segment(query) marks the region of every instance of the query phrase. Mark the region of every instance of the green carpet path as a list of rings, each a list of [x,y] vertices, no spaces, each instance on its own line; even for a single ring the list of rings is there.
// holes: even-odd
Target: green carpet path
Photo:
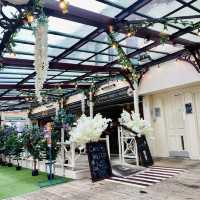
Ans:
[[[35,191],[40,189],[39,182],[44,182],[48,183],[47,178],[47,174],[42,172],[39,172],[39,176],[32,177],[31,170],[29,169],[22,168],[22,170],[20,171],[16,171],[15,167],[10,167],[12,168],[5,166],[0,166],[0,200],[10,197],[12,197],[16,196]],[[71,179],[65,178],[65,182],[71,181]],[[56,180],[61,179],[61,177],[55,177]]]

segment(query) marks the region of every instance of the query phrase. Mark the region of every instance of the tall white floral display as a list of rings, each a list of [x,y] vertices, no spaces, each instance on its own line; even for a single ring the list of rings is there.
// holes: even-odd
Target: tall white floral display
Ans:
[[[153,131],[149,122],[142,119],[138,114],[134,112],[129,113],[126,111],[124,109],[119,120],[121,127],[120,125],[118,130],[119,148],[119,154],[122,164],[127,164],[126,161],[127,157],[129,159],[135,160],[137,167],[139,164],[139,160],[138,149],[137,138],[141,137],[143,133],[144,135],[148,134]]]
[[[35,80],[35,93],[38,101],[40,102],[42,101],[41,90],[43,89],[43,85],[47,77],[48,69],[49,65],[48,60],[48,20],[45,16],[41,16],[38,20],[37,18],[37,22],[35,30],[35,40],[36,38],[35,47],[35,61],[34,63],[36,75]]]
[[[102,115],[98,113],[98,114],[95,115],[94,118],[90,117],[85,116],[87,115],[83,115],[78,119],[77,124],[77,126],[73,128],[72,129],[69,134],[70,134],[71,138],[70,137],[71,142],[73,142],[79,145],[84,145],[89,142],[94,142],[99,140],[103,132],[108,126],[109,122],[111,122],[111,119],[107,119],[102,117]]]

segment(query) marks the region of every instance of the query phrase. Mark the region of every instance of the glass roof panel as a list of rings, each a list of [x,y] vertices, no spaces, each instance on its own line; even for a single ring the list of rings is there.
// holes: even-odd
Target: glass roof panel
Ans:
[[[95,0],[80,1],[74,0],[70,0],[70,5],[71,5],[84,9],[94,12],[103,14],[108,16],[113,17],[118,14],[121,10],[116,8],[102,3]]]
[[[86,59],[93,55],[92,53],[88,53],[75,51],[74,52],[70,54],[65,58],[73,58],[77,59],[75,58],[85,60]]]
[[[34,38],[33,31],[32,30],[22,29],[20,29],[20,30],[17,34],[15,38],[15,39],[19,40],[28,41],[34,42],[35,40],[35,36]]]
[[[130,15],[125,19],[129,21],[134,20],[143,20],[147,18],[140,16],[136,14],[132,14]]]
[[[180,46],[177,45],[175,46],[167,44],[163,44],[161,45],[160,45],[156,47],[152,48],[152,50],[163,52],[168,53],[173,53],[182,49],[184,48],[180,45]]]
[[[17,69],[17,73],[25,73],[29,74],[35,71],[32,70],[22,69]],[[0,71],[3,72],[8,73],[6,72],[10,73],[8,72],[12,72],[15,71],[11,68],[4,68]]]
[[[98,64],[94,61],[89,61],[91,60],[83,62],[84,65],[96,65]]]
[[[69,71],[71,72],[64,72],[63,75],[69,75],[80,76],[84,74],[85,73],[75,72]]]
[[[186,33],[188,34],[183,34],[185,35],[181,36],[181,38],[189,40],[195,42],[200,42],[200,36],[192,35],[194,34]]]
[[[53,17],[49,17],[49,29],[50,31],[54,31],[64,33],[70,34],[78,36],[84,37],[96,29],[96,27],[88,26],[90,25],[85,25],[75,22],[74,22],[67,20],[59,18]]]
[[[149,52],[149,50],[147,54],[150,55],[151,59],[155,60],[160,58],[164,56],[166,55],[164,55],[159,53]]]
[[[126,40],[126,44],[131,47],[137,48],[141,48],[150,44],[154,41],[151,40],[147,41],[145,40],[147,39],[141,38],[135,36],[133,37],[127,38]],[[122,44],[124,43],[119,43]]]
[[[48,55],[51,55],[56,56],[60,54],[64,51],[63,49],[55,48],[50,48],[49,46],[48,51]]]
[[[68,59],[65,58],[65,59],[60,60],[60,62],[65,63],[78,64],[80,63],[80,60],[76,60]]]
[[[94,39],[97,41],[109,43],[109,41],[107,33],[104,32],[102,33]],[[124,38],[125,36],[125,34],[119,33],[115,35],[115,39],[118,41]]]
[[[53,45],[57,45],[68,48],[71,47],[71,46],[79,41],[80,40],[72,38],[68,38],[61,36],[60,36],[49,34],[48,37],[48,44]]]
[[[192,2],[192,6],[196,7],[194,8],[199,8],[200,10],[200,1],[198,0],[196,1],[193,3]]]
[[[159,18],[164,16],[176,9],[182,6],[183,5],[177,2],[178,1],[170,0],[155,0],[153,1],[152,1],[148,4],[140,9],[139,10],[138,12],[142,14],[143,13],[145,13],[145,15],[155,18]]]
[[[84,50],[88,50],[88,49],[95,52],[98,52],[106,48],[107,47],[109,46],[107,44],[103,44],[92,42],[88,42],[88,43],[84,45],[79,49]]]
[[[157,23],[152,26],[149,26],[148,28],[159,32],[163,32],[167,34],[172,34],[178,31],[178,29],[173,28],[169,26],[166,27],[168,28],[164,30],[164,25],[160,23]]]
[[[190,8],[186,7],[178,11],[171,15],[169,16],[171,17],[186,16],[198,15],[200,14],[196,11]]]
[[[34,46],[33,45],[23,44],[17,43],[15,47],[12,49],[15,51],[22,51],[22,52],[26,49],[27,49],[29,53],[34,53]]]
[[[122,0],[124,1],[120,0],[109,0],[109,1],[114,3],[120,6],[128,8],[126,7],[128,7],[136,2],[138,0]]]

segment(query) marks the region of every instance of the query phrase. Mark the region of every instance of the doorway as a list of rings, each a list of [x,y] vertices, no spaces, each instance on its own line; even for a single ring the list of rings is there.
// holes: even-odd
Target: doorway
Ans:
[[[185,108],[184,97],[183,93],[176,93],[174,94],[169,94],[164,97],[165,118],[166,120],[166,128],[168,143],[168,147],[169,155],[172,157],[189,157],[189,154],[187,150],[187,146],[185,138],[185,116],[184,118],[185,112]]]

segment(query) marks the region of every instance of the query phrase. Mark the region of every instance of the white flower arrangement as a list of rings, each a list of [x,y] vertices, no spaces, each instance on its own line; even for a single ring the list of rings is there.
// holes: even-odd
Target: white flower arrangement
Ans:
[[[94,118],[88,117],[84,115],[83,115],[79,118],[77,122],[77,126],[72,128],[72,129],[69,133],[71,137],[70,136],[70,141],[73,142],[74,142],[79,145],[82,145],[87,143],[90,142],[98,141],[99,140],[102,133],[108,126],[108,123],[111,122],[111,119],[107,119],[102,117],[102,115],[98,113],[99,114],[96,114]]]
[[[139,114],[137,114],[132,111],[131,114],[124,110],[123,111],[121,115],[121,118],[119,120],[121,124],[122,125],[123,125],[132,130],[140,134],[148,134],[152,132],[153,130],[149,122],[141,118],[140,118]]]
[[[49,64],[48,61],[48,22],[47,18],[43,18],[42,20],[38,20],[37,23],[35,30],[35,40],[36,38],[35,47],[35,60],[34,64],[36,73],[35,82],[35,93],[37,98],[39,102],[42,102],[41,90],[43,89],[43,85],[47,77]]]

